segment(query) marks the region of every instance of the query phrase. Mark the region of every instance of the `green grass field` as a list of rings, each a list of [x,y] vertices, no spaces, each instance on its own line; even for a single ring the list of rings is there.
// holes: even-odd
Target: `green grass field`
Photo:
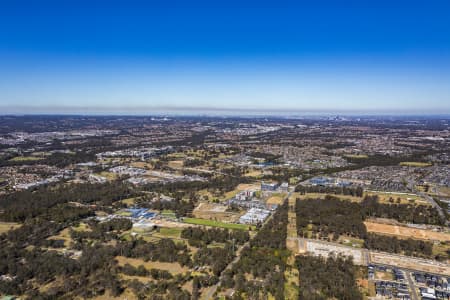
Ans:
[[[159,235],[161,235],[165,237],[178,238],[179,238],[182,230],[182,228],[173,228],[161,227],[159,231]]]
[[[164,210],[162,211],[161,212],[161,216],[171,218],[176,218],[176,214],[171,210]]]
[[[215,227],[219,227],[224,228],[231,229],[248,230],[249,226],[244,224],[225,223],[223,222],[216,221],[203,219],[195,218],[184,218],[184,222],[189,224],[200,225]]]

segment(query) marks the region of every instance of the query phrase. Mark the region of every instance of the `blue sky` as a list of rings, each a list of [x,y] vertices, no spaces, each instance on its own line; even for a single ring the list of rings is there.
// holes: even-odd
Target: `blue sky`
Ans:
[[[126,113],[228,111],[309,112],[450,113],[450,1],[278,1],[22,1],[0,2],[0,113]]]

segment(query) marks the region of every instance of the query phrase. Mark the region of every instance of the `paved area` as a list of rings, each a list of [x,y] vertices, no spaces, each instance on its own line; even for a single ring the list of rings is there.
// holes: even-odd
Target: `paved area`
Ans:
[[[406,276],[411,292],[411,296],[412,300],[420,300],[419,296],[417,294],[417,290],[415,286],[413,279],[412,281],[412,276],[411,271],[405,271]]]

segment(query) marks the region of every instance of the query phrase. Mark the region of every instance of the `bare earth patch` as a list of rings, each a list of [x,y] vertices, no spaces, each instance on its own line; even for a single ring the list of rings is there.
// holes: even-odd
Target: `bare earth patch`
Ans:
[[[363,223],[366,225],[367,231],[389,235],[394,235],[399,237],[420,239],[427,240],[435,240],[444,242],[446,241],[450,241],[450,234],[441,232],[437,232],[429,230],[412,228],[402,226],[385,224],[377,223],[367,221]]]

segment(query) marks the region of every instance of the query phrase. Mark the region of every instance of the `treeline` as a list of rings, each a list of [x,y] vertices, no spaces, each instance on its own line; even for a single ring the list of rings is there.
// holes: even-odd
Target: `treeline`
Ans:
[[[424,162],[426,161],[424,157],[431,153],[428,152],[417,152],[407,156],[394,156],[377,154],[366,157],[359,157],[349,156],[345,157],[347,161],[355,165],[359,168],[370,166],[382,166],[399,165],[400,163],[405,161]]]
[[[224,243],[229,242],[233,242],[238,245],[243,244],[249,240],[249,235],[248,231],[238,230],[233,230],[217,228],[209,228],[209,229],[197,227],[189,227],[183,229],[181,233],[181,238],[187,239],[190,245],[196,246],[196,247],[209,244],[213,242]]]
[[[363,298],[356,284],[356,268],[353,264],[352,259],[339,256],[335,257],[330,256],[326,259],[322,257],[306,256],[296,256],[296,263],[299,273],[299,300],[324,300],[329,299],[352,300],[358,300]]]
[[[174,262],[178,262],[182,266],[192,266],[192,261],[189,254],[189,251],[186,245],[182,243],[176,243],[170,239],[162,239],[154,243],[150,243],[140,239],[136,240],[119,242],[116,247],[118,252],[122,256],[133,258],[140,258],[146,261]]]
[[[214,276],[219,276],[226,267],[235,257],[235,247],[230,243],[225,243],[224,247],[210,247],[204,246],[197,251],[194,255],[193,262],[193,267],[208,266],[211,268],[211,271]]]
[[[314,238],[327,239],[331,234],[334,242],[342,235],[347,235],[360,238],[364,238],[367,233],[366,228],[363,222],[365,217],[360,205],[354,202],[339,200],[332,196],[328,195],[323,199],[304,199],[306,200],[297,199],[296,207],[297,221],[297,229],[299,234],[303,237],[307,237],[308,232],[312,232]]]
[[[151,270],[146,269],[143,265],[139,265],[138,267],[135,267],[127,263],[123,266],[119,268],[120,272],[130,276],[136,276],[145,277],[150,276],[155,280],[168,279],[172,279],[173,277],[171,273],[166,270],[154,269],[149,269]]]
[[[431,206],[408,204],[383,204],[379,203],[378,196],[374,195],[372,196],[366,195],[361,203],[365,216],[370,217],[391,218],[404,223],[426,224],[439,225],[444,225],[444,222],[435,208]]]
[[[48,210],[60,204],[71,202],[79,202],[83,204],[94,204],[108,206],[119,200],[131,197],[136,194],[130,186],[122,183],[114,182],[113,183],[95,184],[79,184],[63,185],[55,187],[45,186],[33,191],[29,190],[19,191],[13,193],[0,196],[0,220],[12,222],[22,222],[28,219],[48,213]],[[59,215],[53,213],[54,218]]]
[[[70,229],[70,235],[75,243],[80,243],[84,240],[100,241],[101,242],[109,241],[118,238],[118,232],[124,231],[128,230],[132,228],[132,223],[129,219],[121,218],[117,218],[104,222],[90,221],[89,224],[90,230],[82,230],[84,231]]]
[[[249,247],[245,247],[242,252],[239,261],[233,265],[232,269],[225,271],[222,275],[222,286],[226,288],[234,288],[236,292],[232,299],[243,299],[243,294],[248,299],[264,299],[270,294],[277,299],[284,299],[284,272],[286,268],[286,261],[289,254],[285,245],[287,236],[288,208],[287,201],[280,206],[273,216],[257,234],[251,242]]]
[[[91,298],[108,290],[113,297],[122,294],[123,287],[117,276],[116,264],[113,258],[116,254],[115,248],[97,245],[83,247],[82,255],[77,261],[54,251],[44,251],[39,248],[26,249],[13,246],[0,247],[0,273],[9,276],[12,280],[0,280],[0,294],[24,295],[28,299],[47,299],[72,298]],[[64,284],[50,287],[44,292],[40,291],[32,281],[41,286],[55,280],[57,278],[61,279]]]
[[[275,155],[270,153],[258,152],[250,152],[248,155],[253,157],[260,158],[264,159],[266,163],[277,163],[277,162],[281,157],[281,155]]]
[[[141,200],[135,201],[142,207],[147,207],[152,209],[161,211],[164,210],[172,210],[175,214],[177,218],[183,217],[190,216],[196,204],[196,199],[187,200],[175,199],[170,201],[160,200],[154,200],[150,202],[145,202]]]
[[[288,216],[288,204],[286,200],[285,203],[281,205],[273,215],[271,219],[268,220],[267,224],[260,229],[258,233],[251,242],[251,247],[263,247],[277,249],[286,249],[287,226]]]
[[[378,204],[377,197],[367,196],[361,204],[339,199],[328,194],[324,199],[297,199],[296,207],[297,221],[297,231],[300,236],[332,241],[337,241],[340,236],[348,236],[365,240],[365,248],[415,256],[432,257],[432,243],[413,239],[405,240],[399,239],[395,237],[387,237],[380,235],[367,232],[364,222],[368,217],[384,217],[407,221],[420,220],[427,222],[434,222],[440,220],[439,216],[435,216],[434,209],[424,206]],[[419,219],[415,214],[421,214]]]
[[[410,256],[421,256],[427,258],[432,257],[433,251],[433,246],[432,242],[409,239],[399,239],[395,237],[381,235],[370,233],[369,232],[364,242],[364,246],[369,249],[393,253],[404,254]]]
[[[187,159],[183,162],[183,166],[186,167],[197,167],[203,165],[206,161],[206,160],[195,158],[190,158],[192,159]]]
[[[95,154],[81,151],[75,151],[77,152],[69,153],[55,152],[50,155],[37,160],[10,160],[15,157],[11,156],[0,159],[0,167],[10,166],[29,165],[43,164],[57,167],[62,168],[66,167],[72,164],[82,163],[96,160]]]
[[[314,186],[308,186],[298,185],[295,189],[296,192],[298,192],[303,195],[307,193],[318,193],[335,194],[352,196],[357,197],[363,197],[364,191],[362,187],[361,186],[355,187],[343,187],[321,186],[320,185]]]
[[[50,209],[44,214],[42,214],[39,218],[27,219],[20,227],[0,235],[0,243],[12,243],[19,247],[25,247],[29,245],[40,246],[45,246],[43,241],[48,237],[56,234],[71,224],[79,220],[93,215],[93,212],[85,208],[79,208],[66,205],[60,205],[60,206]]]

